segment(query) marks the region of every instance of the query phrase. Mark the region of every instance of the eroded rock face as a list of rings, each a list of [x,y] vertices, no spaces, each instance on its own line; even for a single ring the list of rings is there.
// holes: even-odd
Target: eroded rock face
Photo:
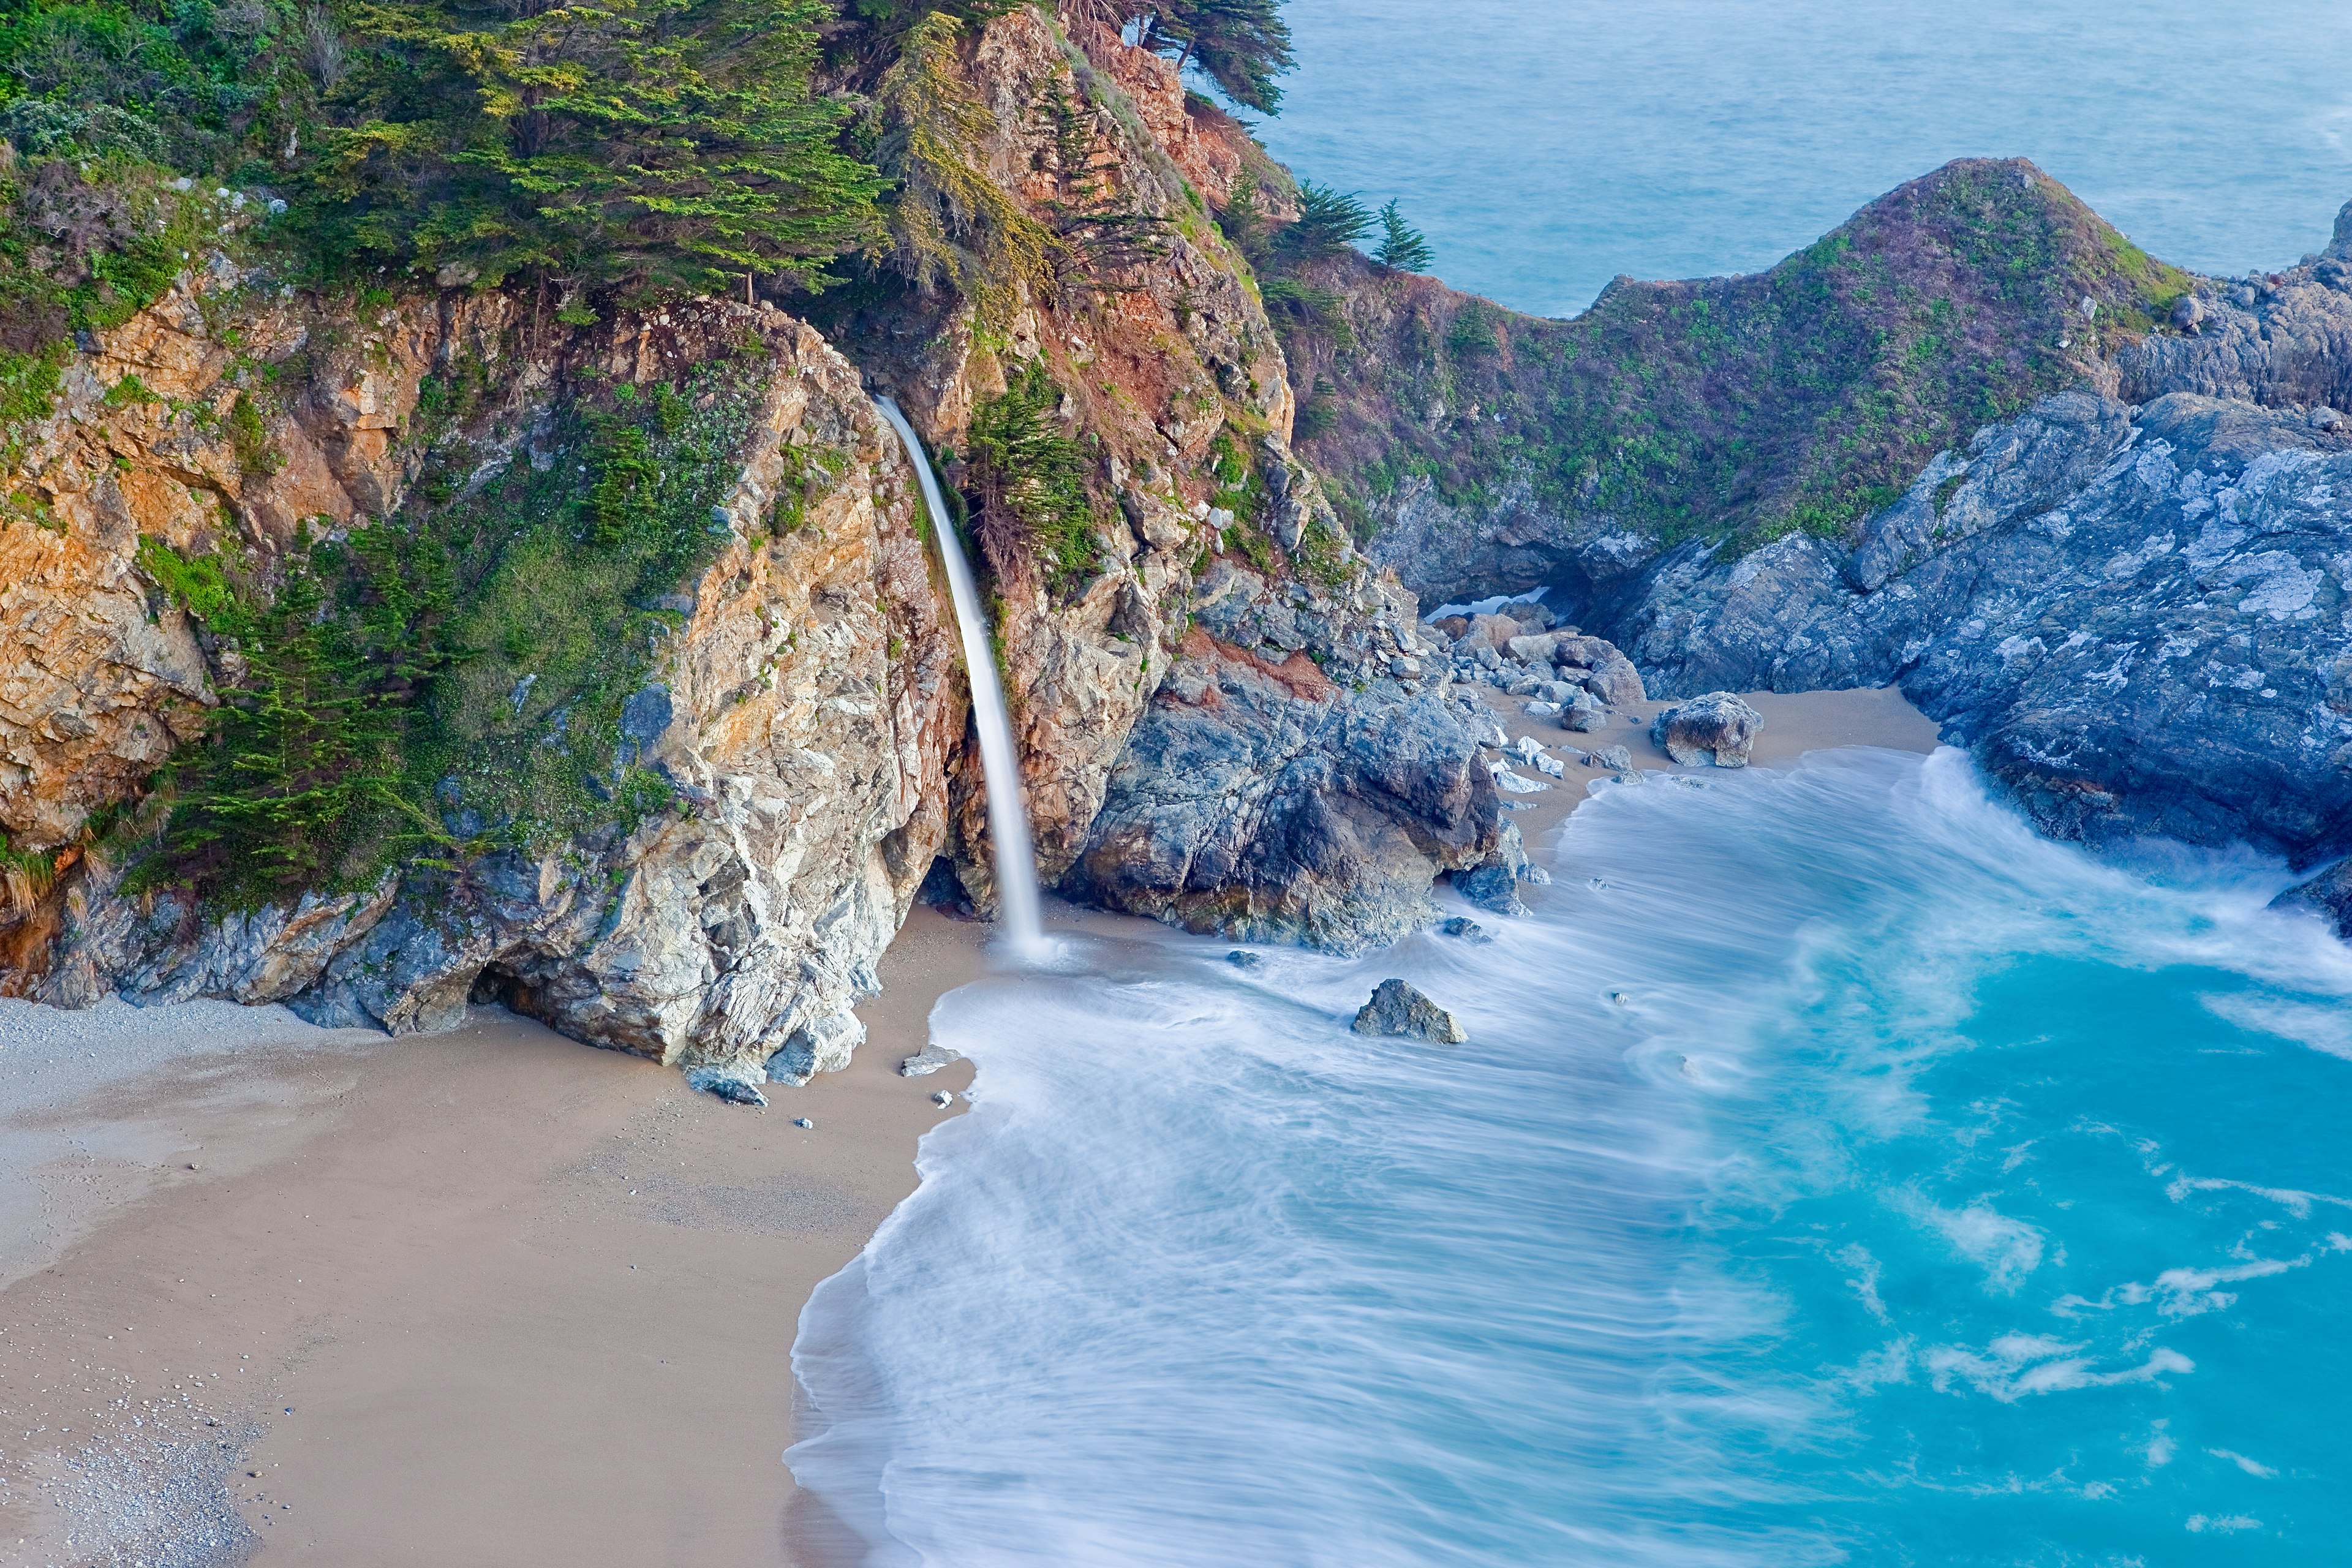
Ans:
[[[2243,839],[2300,858],[2332,853],[2352,830],[2352,690],[2346,612],[2352,605],[2352,438],[2314,426],[2306,413],[2172,393],[2136,410],[2069,394],[1979,437],[1942,513],[1983,520],[1972,530],[1916,535],[1924,556],[1864,594],[1840,553],[1814,540],[1785,540],[1737,562],[1715,563],[1697,551],[1656,574],[1637,613],[1630,646],[1659,688],[1805,689],[1894,683],[1977,753],[2049,832],[2080,838],[2152,830],[2206,844]]]
[[[142,534],[196,553],[231,537],[266,556],[287,546],[303,522],[337,526],[388,510],[404,488],[410,454],[394,451],[393,436],[414,409],[421,379],[461,355],[493,357],[508,302],[464,296],[359,321],[346,306],[247,289],[237,268],[218,258],[68,363],[52,416],[26,430],[0,515],[0,824],[18,850],[47,850],[72,840],[92,810],[131,796],[176,745],[201,732],[215,688],[194,630],[181,610],[163,599],[134,565]],[[266,399],[231,378],[240,358],[293,366],[280,395]],[[252,397],[265,439],[242,450],[233,432],[240,401]],[[221,340],[215,322],[235,328],[236,347]]]
[[[1476,752],[1481,738],[1443,696],[1443,685],[1396,679],[1388,661],[1415,650],[1412,601],[1393,584],[1363,579],[1350,597],[1272,584],[1239,564],[1219,562],[1202,580],[1177,664],[1136,729],[1109,781],[1107,802],[1062,888],[1075,896],[1200,931],[1353,952],[1402,935],[1436,918],[1428,892],[1438,875],[1483,865],[1496,850],[1502,832],[1495,784]]]
[[[64,933],[34,995],[75,1005],[118,988],[134,1000],[285,1001],[318,1022],[426,1032],[459,1023],[469,1001],[500,1001],[589,1043],[793,1080],[844,1065],[862,1033],[850,1007],[877,986],[874,968],[948,835],[946,756],[962,735],[965,698],[914,518],[912,471],[875,418],[856,373],[814,330],[779,312],[711,303],[616,326],[591,353],[603,374],[625,378],[668,373],[673,359],[756,333],[772,353],[767,392],[740,452],[733,490],[712,521],[727,539],[680,603],[686,616],[623,721],[631,745],[669,779],[686,806],[568,843],[534,860],[511,851],[388,878],[375,889],[218,918],[166,895],[124,899],[118,872],[97,858],[65,891]],[[789,471],[831,476],[788,533],[772,534],[769,517]]]

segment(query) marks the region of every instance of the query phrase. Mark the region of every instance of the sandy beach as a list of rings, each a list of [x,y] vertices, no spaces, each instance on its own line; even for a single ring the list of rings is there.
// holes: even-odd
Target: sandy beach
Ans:
[[[403,1038],[310,1029],[280,1009],[104,1007],[76,1015],[0,1002],[0,1561],[34,1564],[233,1562],[466,1565],[813,1563],[825,1557],[824,1519],[795,1496],[779,1456],[793,1439],[792,1344],[800,1307],[915,1184],[915,1142],[941,1116],[929,1096],[969,1084],[968,1065],[907,1080],[895,1067],[922,1046],[937,998],[982,972],[984,931],[919,908],[889,952],[854,1066],[751,1111],[689,1090],[677,1074],[627,1056],[588,1049],[493,1008],[452,1035]],[[1755,765],[1785,766],[1812,748],[1860,744],[1932,750],[1935,727],[1890,690],[1749,696],[1766,720]],[[1594,735],[1570,736],[1489,690],[1511,736],[1532,735],[1569,763],[1565,777],[1517,814],[1530,846],[1540,845],[1605,771],[1579,764],[1579,752],[1622,743],[1643,769],[1672,766],[1648,742],[1646,703]]]

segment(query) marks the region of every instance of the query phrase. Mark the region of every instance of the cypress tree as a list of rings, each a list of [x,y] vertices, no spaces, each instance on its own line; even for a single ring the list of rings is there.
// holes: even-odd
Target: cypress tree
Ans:
[[[1392,198],[1381,208],[1378,216],[1384,235],[1373,256],[1382,265],[1396,270],[1422,273],[1431,270],[1434,258],[1433,250],[1423,234],[1402,218],[1398,199]]]

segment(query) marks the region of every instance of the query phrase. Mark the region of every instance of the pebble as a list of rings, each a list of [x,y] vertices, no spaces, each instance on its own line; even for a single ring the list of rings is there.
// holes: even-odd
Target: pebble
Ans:
[[[805,1117],[794,1118],[793,1125],[803,1130],[814,1130],[815,1124],[812,1119]]]
[[[954,1097],[950,1091],[942,1089],[935,1092],[929,1097],[932,1103],[937,1107],[944,1109],[952,1105]]]

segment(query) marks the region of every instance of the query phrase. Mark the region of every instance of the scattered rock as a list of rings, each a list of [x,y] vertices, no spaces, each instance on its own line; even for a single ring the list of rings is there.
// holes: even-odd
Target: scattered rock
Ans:
[[[952,1105],[954,1097],[951,1091],[943,1089],[933,1092],[929,1097],[930,1101],[936,1108],[946,1109]]]
[[[1592,764],[1603,769],[1620,773],[1629,772],[1634,767],[1629,749],[1622,744],[1600,749],[1591,754]]]
[[[812,1119],[805,1117],[794,1118],[793,1125],[803,1130],[814,1131],[816,1125]]]
[[[900,1076],[909,1078],[927,1076],[961,1058],[961,1054],[934,1044],[928,1044],[920,1053],[904,1058],[898,1068]]]
[[[1236,967],[1254,970],[1263,963],[1262,955],[1244,950],[1234,950],[1226,953],[1226,961]]]
[[[1438,929],[1442,934],[1478,943],[1488,943],[1493,940],[1481,925],[1467,917],[1457,916],[1449,918],[1441,923]]]
[[[765,1095],[755,1083],[733,1072],[709,1068],[698,1068],[687,1073],[687,1081],[692,1089],[708,1093],[730,1103],[763,1108],[769,1103]]]
[[[1754,738],[1764,722],[1753,708],[1729,691],[1717,691],[1661,710],[1652,721],[1652,739],[1678,764],[1690,765],[1706,762],[1721,767],[1735,768],[1748,766]]]
[[[1377,1036],[1409,1036],[1438,1043],[1454,1044],[1466,1042],[1466,1033],[1452,1014],[1441,1008],[1422,993],[1398,977],[1381,981],[1368,1003],[1357,1015],[1351,1027],[1359,1034]]]
[[[1606,727],[1608,716],[1601,703],[1589,691],[1581,690],[1576,692],[1560,715],[1561,727],[1572,732],[1586,733],[1597,731]]]

